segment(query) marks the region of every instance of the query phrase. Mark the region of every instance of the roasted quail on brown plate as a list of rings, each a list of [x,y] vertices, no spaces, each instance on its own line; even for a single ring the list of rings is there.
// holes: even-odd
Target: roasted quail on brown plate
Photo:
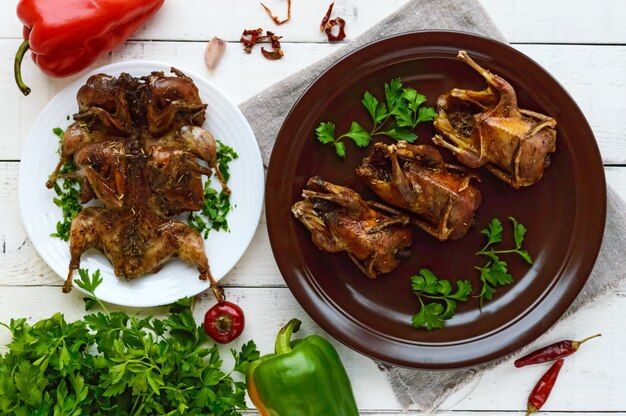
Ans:
[[[364,46],[330,67],[307,89],[288,115],[274,145],[267,176],[266,207],[269,237],[278,267],[296,299],[321,327],[347,345],[373,358],[403,366],[433,369],[469,367],[501,357],[531,342],[559,318],[582,288],[597,256],[604,228],[605,190],[603,169],[597,145],[583,114],[561,86],[542,68],[515,49],[492,40],[463,33],[426,31],[399,35]],[[532,267],[519,258],[507,262],[514,284],[498,288],[497,297],[481,306],[476,292],[461,304],[444,328],[434,331],[415,329],[410,322],[420,306],[413,292],[410,277],[424,268],[449,281],[468,279],[475,288],[481,285],[479,267],[485,264],[475,254],[487,243],[482,231],[494,217],[506,222],[512,216],[528,228],[523,245],[533,257]],[[327,234],[328,224],[352,222],[367,211],[361,202],[348,209],[326,190],[312,189],[308,181],[313,176],[357,193],[369,210],[371,201],[378,201],[422,224],[409,226],[413,234],[409,257],[400,259],[392,270],[370,280],[343,249],[341,253],[320,250],[331,236],[330,249],[358,247],[353,243],[346,244],[344,233]],[[375,97],[385,97],[384,84],[396,78],[425,96],[427,106],[436,106],[438,97],[444,96],[439,107],[447,115],[456,137],[435,129],[431,123],[421,123],[413,130],[419,139],[409,145],[378,137],[364,149],[346,140],[344,160],[315,138],[320,122],[333,122],[337,132],[349,132],[354,121],[369,133],[373,119],[361,103],[367,90]],[[292,215],[293,204],[313,214],[307,219],[322,231],[313,233]],[[464,50],[484,71],[456,58],[459,51]],[[503,249],[515,244],[512,233],[505,229]],[[438,133],[450,149],[433,145],[431,138]],[[384,250],[395,246],[381,243],[379,249]],[[391,213],[372,206],[383,215]],[[361,232],[348,235],[367,236]]]
[[[540,180],[550,163],[550,155],[556,151],[556,119],[538,112],[519,108],[516,91],[505,79],[478,65],[465,51],[459,51],[458,58],[480,74],[487,83],[487,88],[479,91],[455,88],[440,96],[437,101],[438,115],[433,124],[440,134],[433,137],[433,143],[452,151],[459,162],[471,168],[484,167],[498,178],[514,188],[529,186]]]

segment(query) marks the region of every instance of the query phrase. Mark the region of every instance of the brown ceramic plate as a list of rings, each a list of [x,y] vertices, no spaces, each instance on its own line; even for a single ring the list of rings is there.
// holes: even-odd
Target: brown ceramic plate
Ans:
[[[401,366],[436,369],[464,367],[489,361],[524,346],[546,331],[563,313],[579,293],[590,273],[598,253],[603,233],[606,207],[606,186],[601,158],[592,132],[578,106],[556,80],[529,58],[507,45],[485,38],[454,32],[416,32],[382,40],[354,52],[331,67],[310,86],[291,111],[279,133],[269,166],[266,194],[266,208],[269,234],[273,252],[283,277],[298,301],[320,326],[346,345],[371,357]],[[483,202],[478,211],[477,224],[463,239],[441,243],[420,230],[415,230],[411,258],[391,273],[372,280],[366,278],[345,255],[322,252],[315,247],[307,229],[291,215],[290,206],[298,200],[307,179],[314,174],[332,182],[351,187],[367,198],[376,198],[355,176],[355,168],[372,147],[363,150],[347,142],[347,160],[339,160],[331,146],[319,144],[313,131],[321,121],[335,121],[338,132],[346,131],[353,119],[369,127],[368,115],[360,103],[365,89],[383,98],[383,84],[396,77],[427,96],[431,106],[438,96],[454,87],[480,89],[485,87],[484,79],[455,58],[459,50],[465,50],[480,64],[508,80],[517,91],[520,107],[549,114],[558,120],[557,150],[543,179],[534,186],[520,190],[510,188],[483,170],[479,170]],[[478,272],[473,268],[485,261],[474,254],[485,242],[479,231],[495,216],[505,224],[505,242],[511,244],[510,215],[528,227],[525,244],[535,263],[530,267],[514,256],[507,257],[514,284],[497,290],[493,300],[485,304],[480,312],[477,298],[462,304],[443,330],[429,331],[413,328],[410,323],[420,304],[411,291],[409,276],[425,266],[442,278],[471,280],[476,290],[480,288]],[[418,143],[429,143],[434,132],[431,122],[417,128]]]

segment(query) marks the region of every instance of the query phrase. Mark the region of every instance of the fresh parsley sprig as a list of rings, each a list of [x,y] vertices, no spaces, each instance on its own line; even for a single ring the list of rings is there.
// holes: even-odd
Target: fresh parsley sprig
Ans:
[[[531,264],[533,263],[531,256],[522,246],[527,230],[525,226],[512,217],[509,217],[513,228],[515,247],[510,249],[496,250],[494,246],[503,241],[503,226],[501,221],[497,218],[493,218],[485,229],[480,232],[487,237],[487,243],[481,250],[476,253],[477,256],[486,256],[489,260],[481,267],[477,266],[476,268],[480,273],[480,278],[483,285],[478,296],[480,300],[481,308],[485,300],[491,300],[498,286],[503,286],[513,283],[513,276],[508,272],[508,265],[506,261],[501,260],[500,256],[504,254],[518,254],[526,263]]]
[[[418,313],[412,317],[412,325],[417,328],[424,328],[428,330],[443,328],[445,325],[445,320],[449,319],[455,314],[458,301],[466,301],[472,291],[472,286],[470,282],[466,280],[456,280],[456,291],[452,293],[452,286],[450,281],[437,278],[434,273],[427,269],[421,269],[418,275],[411,276],[411,283],[413,292],[417,297],[420,303],[420,309]],[[432,300],[432,302],[426,303],[427,300]]]
[[[83,299],[85,303],[85,309],[88,310],[92,309],[96,304],[109,315],[109,313],[104,303],[95,295],[96,288],[103,282],[103,278],[100,275],[100,269],[97,270],[90,276],[87,269],[78,269],[79,278],[74,280],[75,284],[87,292],[88,296]]]
[[[183,415],[209,414],[219,416],[234,416],[246,409],[244,376],[250,362],[259,358],[259,353],[253,340],[244,344],[239,351],[231,350],[235,364],[226,372],[218,347],[208,342],[204,329],[195,322],[189,298],[175,303],[166,318],[141,317],[123,312],[92,313],[74,322],[68,322],[60,312],[31,326],[26,319],[12,319],[9,324],[1,324],[12,332],[12,340],[4,354],[0,354],[0,414],[31,415]],[[95,291],[102,280],[96,271],[90,278],[85,271],[79,280],[98,303]]]
[[[338,157],[346,158],[346,147],[342,139],[349,138],[359,147],[367,147],[375,136],[387,136],[397,141],[402,140],[412,142],[417,139],[417,135],[411,131],[421,122],[434,120],[436,113],[435,108],[422,106],[426,101],[426,97],[410,87],[404,87],[400,78],[396,78],[384,85],[385,101],[381,102],[367,90],[364,94],[362,103],[368,112],[373,122],[373,127],[368,131],[356,121],[352,122],[349,131],[336,137],[335,124],[331,122],[321,122],[315,130],[318,141],[324,144],[333,144]]]

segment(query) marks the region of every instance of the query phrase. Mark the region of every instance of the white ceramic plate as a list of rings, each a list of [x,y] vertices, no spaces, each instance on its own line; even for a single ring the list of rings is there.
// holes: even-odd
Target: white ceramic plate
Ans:
[[[51,132],[54,127],[64,128],[72,122],[66,118],[77,112],[76,93],[91,74],[104,73],[117,76],[123,71],[135,76],[144,76],[157,69],[168,73],[172,65],[159,62],[143,61],[128,61],[101,67],[84,76],[65,88],[53,98],[36,120],[26,141],[20,166],[19,183],[20,208],[25,227],[37,251],[47,264],[64,280],[67,275],[70,257],[68,243],[49,235],[56,231],[56,224],[62,217],[61,210],[52,202],[56,192],[45,187],[45,182],[59,160],[57,152],[58,138]],[[228,273],[244,253],[252,238],[258,224],[262,208],[264,187],[264,173],[259,149],[251,128],[238,108],[232,103],[211,83],[200,76],[182,68],[178,68],[193,79],[198,88],[203,102],[208,103],[207,116],[204,126],[219,140],[235,149],[240,157],[229,164],[231,175],[228,184],[232,191],[231,204],[235,207],[228,217],[230,232],[212,230],[204,243],[212,273],[217,280]],[[186,296],[191,296],[209,288],[209,283],[198,280],[198,270],[176,258],[169,261],[158,273],[146,275],[129,282],[117,278],[108,259],[97,250],[89,250],[82,255],[80,267],[88,269],[92,272],[99,269],[104,280],[97,290],[96,295],[104,301],[125,306],[153,306],[167,304]]]

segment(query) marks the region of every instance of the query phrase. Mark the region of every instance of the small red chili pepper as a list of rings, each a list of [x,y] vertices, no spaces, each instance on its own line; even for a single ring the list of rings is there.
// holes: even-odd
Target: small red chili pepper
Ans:
[[[223,288],[219,286],[209,271],[207,271],[207,277],[210,282],[210,286],[217,301],[217,304],[210,308],[206,313],[204,319],[204,329],[207,335],[217,342],[224,344],[232,341],[242,334],[245,326],[245,316],[243,310],[237,305],[231,302],[226,301]]]
[[[204,320],[204,328],[207,335],[217,342],[223,344],[228,343],[240,336],[244,329],[245,325],[245,320],[243,310],[237,305],[227,301],[222,301],[213,306],[206,312]]]
[[[547,400],[557,379],[559,373],[564,363],[564,359],[558,359],[540,379],[535,386],[529,396],[528,400],[526,416],[539,411],[543,406]]]
[[[565,340],[558,342],[552,344],[534,351],[518,359],[514,363],[515,367],[519,368],[524,366],[547,362],[566,357],[576,352],[583,343],[591,339],[601,336],[601,334],[597,334],[579,341]]]

